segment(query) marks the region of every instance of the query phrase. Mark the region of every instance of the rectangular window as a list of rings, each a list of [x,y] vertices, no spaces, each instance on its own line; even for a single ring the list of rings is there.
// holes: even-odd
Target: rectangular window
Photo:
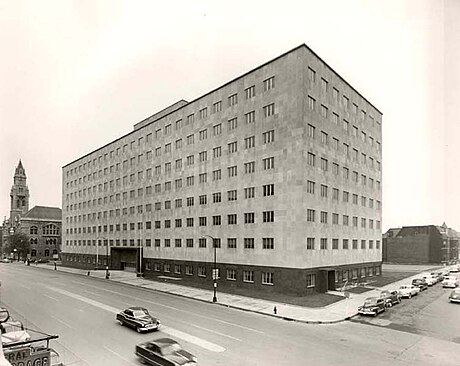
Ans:
[[[243,273],[243,282],[247,282],[252,283],[254,282],[254,271],[246,270],[244,270]]]
[[[327,224],[328,220],[328,212],[324,211],[321,211],[320,216],[320,222],[326,224]]]
[[[237,239],[235,238],[228,238],[227,241],[227,247],[230,249],[236,249],[237,247]]]
[[[213,103],[213,113],[216,113],[221,111],[222,107],[222,102],[220,101]]]
[[[221,171],[219,168],[218,170],[214,170],[213,173],[213,181],[221,180]]]
[[[316,71],[310,67],[308,67],[308,78],[310,81],[310,82],[314,84],[316,81]]]
[[[236,225],[237,223],[237,214],[231,214],[227,215],[228,222],[227,220],[228,225]]]
[[[262,238],[262,248],[265,249],[274,249],[274,238]]]
[[[273,76],[269,78],[264,80],[263,82],[264,86],[264,91],[267,91],[274,88],[275,85],[274,80],[274,76]]]
[[[307,156],[307,161],[308,165],[313,166],[315,166],[315,154],[314,154],[310,152],[309,152]]]
[[[274,211],[263,211],[263,222],[266,223],[270,222],[274,222]]]
[[[244,188],[245,198],[245,199],[254,198],[255,196],[255,187],[247,187],[249,188]]]
[[[325,250],[327,250],[327,238],[321,238],[320,241],[320,249]]]
[[[263,164],[263,170],[267,170],[274,169],[274,157],[270,157],[262,160]]]
[[[269,117],[275,114],[275,104],[273,103],[263,107],[264,115],[265,117]]]
[[[274,283],[274,276],[273,272],[262,272],[262,277],[261,281],[263,285],[273,285]]]
[[[213,135],[216,136],[220,135],[222,132],[222,126],[219,122],[219,124],[213,126]]]
[[[250,163],[245,163],[244,166],[245,170],[245,174],[250,174],[255,172],[255,162],[248,162]]]
[[[307,181],[307,193],[314,194],[315,192],[315,182],[311,181]]]
[[[237,190],[232,190],[228,191],[228,201],[236,201],[237,199]]]
[[[207,107],[200,109],[199,114],[200,112],[200,119],[203,119],[207,117]]]
[[[203,140],[207,139],[207,129],[206,129],[199,131],[199,140]]]
[[[236,93],[228,97],[228,104],[229,106],[233,106],[237,104],[238,102],[237,94]]]
[[[332,249],[334,250],[338,250],[339,241],[340,240],[335,238],[333,239],[332,240]]]
[[[308,97],[308,106],[310,110],[314,111],[315,109],[316,101],[313,97],[309,96]]]
[[[250,99],[254,97],[255,95],[255,86],[253,86],[255,85],[251,86],[245,89],[245,93],[246,99]]]
[[[237,175],[237,166],[232,166],[227,168],[228,170],[228,177],[236,177]]]
[[[269,184],[267,185],[263,185],[263,195],[264,197],[269,196],[273,196],[274,194],[274,184]]]
[[[306,280],[307,284],[307,288],[312,288],[316,286],[316,275],[314,274],[307,274],[307,278]]]
[[[262,134],[263,140],[263,144],[268,144],[274,142],[274,130],[270,130],[270,131],[265,132]]]
[[[213,203],[220,203],[221,201],[221,193],[219,192],[217,193],[213,193]]]
[[[221,216],[219,215],[215,215],[217,216],[213,216],[213,225],[217,226],[220,225],[221,225]]]
[[[227,269],[227,280],[233,280],[233,281],[237,279],[236,274],[236,270],[234,269]]]
[[[254,123],[255,121],[255,111],[251,111],[251,112],[245,114],[245,118],[246,124]]]
[[[228,121],[228,130],[231,131],[237,128],[237,118],[233,118],[229,120]]]
[[[228,143],[228,152],[229,154],[237,152],[237,141],[233,141],[235,142]]]
[[[254,249],[254,238],[244,238],[244,248],[247,249]]]
[[[315,248],[315,238],[310,237],[308,238],[307,239],[307,245],[306,249],[309,250],[314,250]]]
[[[307,222],[315,222],[315,210],[311,209],[307,209]]]
[[[244,223],[246,224],[250,224],[254,223],[255,214],[252,212],[248,213],[244,213]]]
[[[244,139],[245,145],[245,149],[255,148],[255,136],[251,136]]]

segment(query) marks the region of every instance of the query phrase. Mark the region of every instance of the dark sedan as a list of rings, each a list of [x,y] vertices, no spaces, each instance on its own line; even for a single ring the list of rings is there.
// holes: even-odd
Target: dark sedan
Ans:
[[[140,358],[143,363],[147,363],[151,365],[162,366],[197,366],[197,357],[185,350],[175,341],[169,338],[161,338],[155,340],[141,343],[136,345],[135,354]]]
[[[399,304],[401,301],[401,295],[395,290],[383,290],[380,295],[380,298],[384,299],[387,307],[391,307],[395,304]]]
[[[412,285],[416,286],[420,288],[420,291],[427,290],[428,288],[428,284],[424,279],[420,278],[417,278],[412,280]]]
[[[117,314],[116,317],[120,324],[129,326],[135,329],[138,333],[145,331],[157,330],[160,326],[160,321],[150,315],[147,309],[140,307],[131,307]]]
[[[362,315],[371,315],[376,316],[380,313],[385,311],[386,307],[385,300],[382,298],[371,297],[366,299],[363,305],[358,308],[358,313]]]

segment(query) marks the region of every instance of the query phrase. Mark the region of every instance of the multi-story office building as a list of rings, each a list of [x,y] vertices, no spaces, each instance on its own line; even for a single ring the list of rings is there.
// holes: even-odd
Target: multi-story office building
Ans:
[[[246,286],[261,290],[303,293],[340,287],[347,279],[354,281],[381,273],[381,113],[309,48],[302,45],[190,102],[181,101],[135,125],[132,132],[70,163],[63,167],[63,261],[71,265],[90,268],[99,265],[136,270],[147,276],[181,277],[183,281],[211,282],[214,257],[213,238],[216,246],[216,260],[219,271],[219,286]]]

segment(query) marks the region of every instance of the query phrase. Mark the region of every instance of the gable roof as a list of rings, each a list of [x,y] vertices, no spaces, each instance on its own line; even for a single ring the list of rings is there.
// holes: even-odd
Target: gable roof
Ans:
[[[21,219],[46,219],[54,221],[61,221],[62,219],[62,211],[60,208],[56,207],[39,206],[35,206],[25,214]]]

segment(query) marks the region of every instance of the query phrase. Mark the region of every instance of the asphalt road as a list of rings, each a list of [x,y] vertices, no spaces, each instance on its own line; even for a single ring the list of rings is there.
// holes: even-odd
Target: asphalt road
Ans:
[[[424,335],[438,339],[453,342],[460,343],[460,304],[450,303],[448,297],[452,289],[448,288],[443,288],[440,282],[415,296],[410,299],[404,298],[400,304],[394,306],[375,318],[364,316],[360,316],[353,319],[354,322],[359,322],[373,325],[386,327],[411,333]],[[451,273],[451,275],[456,275],[460,280],[460,274]]]
[[[266,365],[417,365],[458,365],[459,344],[448,340],[400,330],[385,326],[371,326],[357,322],[346,322],[330,325],[312,325],[297,323],[193,300],[84,276],[15,264],[0,264],[0,301],[30,328],[60,335],[54,345],[67,365],[115,366],[140,365],[134,354],[134,345],[144,340],[163,337],[172,337],[198,357],[199,365],[251,366]],[[163,325],[160,331],[147,334],[138,334],[133,330],[119,325],[115,320],[115,313],[131,305],[147,306],[151,313],[161,319]],[[453,311],[460,307],[437,308],[435,304],[438,300],[433,296],[433,301],[424,307],[433,306],[433,311]]]

